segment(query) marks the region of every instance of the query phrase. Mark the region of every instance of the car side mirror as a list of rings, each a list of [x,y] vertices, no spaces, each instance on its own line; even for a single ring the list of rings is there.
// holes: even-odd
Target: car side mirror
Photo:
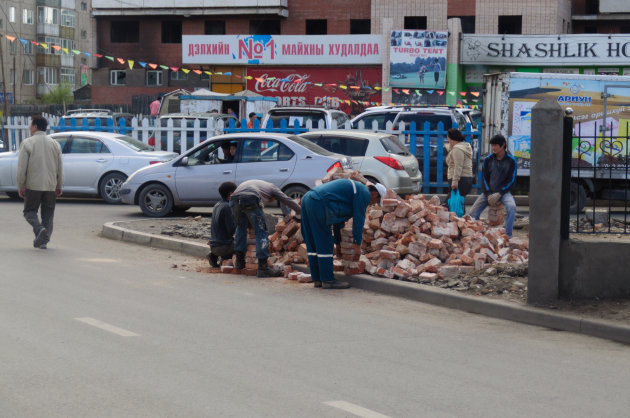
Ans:
[[[187,166],[188,164],[188,160],[189,162],[188,156],[183,157],[180,161],[180,165],[183,166]]]

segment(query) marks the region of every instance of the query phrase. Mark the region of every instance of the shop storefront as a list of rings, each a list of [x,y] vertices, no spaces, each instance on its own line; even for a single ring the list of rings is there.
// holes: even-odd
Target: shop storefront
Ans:
[[[573,35],[485,35],[463,34],[461,44],[460,63],[463,67],[462,71],[464,91],[467,95],[481,92],[483,75],[488,73],[503,72],[554,73],[596,75],[630,75],[630,35],[577,34]]]
[[[196,64],[204,66],[231,66],[232,70],[211,76],[210,85],[211,91],[222,92],[226,77],[230,77],[231,82],[242,83],[243,87],[259,94],[278,98],[282,106],[326,106],[341,109],[349,114],[357,114],[366,106],[380,104],[382,72],[381,37],[377,35],[294,36],[290,35],[193,35],[183,36],[182,49],[182,60],[184,64]]]

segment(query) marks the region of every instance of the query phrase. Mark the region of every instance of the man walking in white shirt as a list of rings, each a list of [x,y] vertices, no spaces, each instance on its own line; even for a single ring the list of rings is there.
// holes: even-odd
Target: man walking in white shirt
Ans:
[[[45,133],[48,125],[47,120],[40,116],[33,116],[30,128],[31,136],[21,143],[18,159],[17,176],[18,195],[25,200],[23,214],[28,223],[32,226],[35,237],[33,244],[35,248],[46,249],[53,229],[53,221],[56,198],[62,195],[63,176],[62,153],[59,143]],[[41,223],[38,214],[41,205]]]

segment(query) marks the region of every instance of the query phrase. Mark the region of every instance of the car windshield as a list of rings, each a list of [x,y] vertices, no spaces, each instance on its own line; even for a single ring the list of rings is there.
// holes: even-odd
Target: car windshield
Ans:
[[[66,126],[71,126],[73,118],[75,120],[76,126],[80,127],[82,126],[86,126],[85,121],[87,121],[87,126],[92,127],[96,126],[97,120],[100,121],[100,126],[108,126],[109,122],[113,124],[113,119],[110,117],[85,117],[77,115],[75,116],[64,116],[63,119]]]
[[[325,124],[325,117],[324,113],[318,112],[303,112],[298,111],[294,112],[278,112],[270,113],[269,118],[273,123],[273,127],[279,127],[284,119],[289,127],[293,127],[296,121],[300,127],[305,127],[308,120],[312,121],[312,127],[317,127],[320,121],[323,121]]]
[[[137,139],[127,136],[121,136],[114,137],[124,145],[130,148],[135,151],[155,151],[154,147],[148,145]]]
[[[311,151],[320,155],[329,156],[334,154],[327,150],[317,145],[306,139],[294,135],[292,136],[288,136],[288,140],[289,139],[295,142]]]
[[[416,113],[414,114],[401,114],[400,117],[395,124],[397,128],[400,122],[405,122],[405,129],[410,129],[410,122],[416,122],[416,130],[423,130],[425,122],[429,122],[431,132],[432,131],[438,131],[438,125],[441,121],[443,130],[447,130],[452,127],[453,121],[449,115],[438,115],[426,113]]]
[[[397,137],[393,136],[387,136],[380,138],[380,140],[383,146],[388,153],[405,156],[411,155],[408,150],[401,142]]]

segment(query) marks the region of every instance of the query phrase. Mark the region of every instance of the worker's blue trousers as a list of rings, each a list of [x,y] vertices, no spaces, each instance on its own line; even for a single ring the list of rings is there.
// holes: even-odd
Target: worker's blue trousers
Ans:
[[[314,198],[312,191],[304,195],[301,205],[301,232],[306,245],[311,277],[313,281],[331,281],[335,280],[333,269],[333,261],[334,239],[332,233],[332,226],[326,224],[326,217],[325,202]]]

